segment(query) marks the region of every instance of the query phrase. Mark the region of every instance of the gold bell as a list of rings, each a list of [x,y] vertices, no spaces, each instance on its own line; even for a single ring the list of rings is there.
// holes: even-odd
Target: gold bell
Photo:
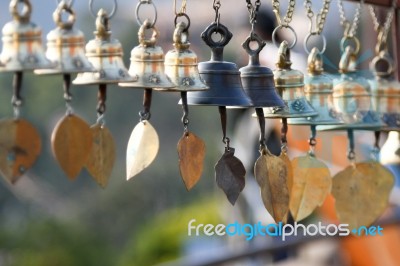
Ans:
[[[340,79],[334,81],[333,94],[333,98],[334,108],[338,118],[345,123],[341,125],[324,125],[316,127],[319,130],[342,130],[346,129],[371,130],[379,130],[382,125],[377,112],[373,111],[371,99],[371,90],[370,85],[366,79],[357,73],[355,68],[356,64],[356,54],[353,47],[347,46],[341,58],[339,65],[339,70],[342,74]]]
[[[157,90],[169,90],[176,87],[171,81],[164,71],[164,53],[161,47],[156,45],[159,34],[153,23],[146,19],[141,26],[138,32],[139,45],[134,48],[131,52],[131,62],[129,70],[129,74],[137,80],[136,82],[122,82],[118,85],[122,87],[141,88],[149,88]],[[152,35],[150,39],[146,39],[145,34],[146,30],[152,30]]]
[[[95,70],[85,55],[85,39],[83,34],[80,30],[74,29],[74,24],[76,19],[75,14],[70,5],[63,0],[59,4],[57,8],[53,14],[53,18],[57,26],[57,28],[51,31],[47,36],[47,44],[46,57],[56,65],[52,68],[47,69],[35,70],[35,74],[63,74],[84,72],[89,71],[93,71]],[[62,15],[64,11],[69,14],[68,20],[66,22],[62,21]]]
[[[318,116],[302,118],[294,118],[288,119],[288,124],[297,125],[321,125],[342,124],[343,122],[337,119],[333,106],[333,100],[332,96],[333,88],[333,80],[327,75],[323,73],[323,64],[322,55],[318,48],[314,47],[308,57],[308,74],[305,78],[305,84],[304,91],[306,99],[310,102],[313,108],[318,112]]]
[[[47,60],[42,45],[42,32],[40,28],[30,21],[32,6],[29,0],[11,0],[9,6],[10,12],[13,17],[13,21],[7,23],[2,30],[2,35],[3,49],[0,55],[0,60],[4,67],[0,71],[15,72],[29,70],[48,68],[52,67],[51,61]],[[24,5],[22,12],[18,10],[20,2]]]
[[[395,70],[393,65],[395,64],[387,51],[381,51],[379,55],[372,60],[370,67],[375,76],[375,80],[371,83],[373,109],[379,114],[384,124],[380,131],[400,131],[400,83],[395,79],[393,74]],[[387,71],[378,71],[378,64],[387,64]]]
[[[190,44],[188,40],[188,26],[183,22],[179,22],[176,26],[173,37],[175,49],[169,51],[165,57],[165,73],[177,86],[170,90],[185,91],[200,91],[209,89],[200,76],[198,69],[198,59],[196,54],[190,50]]]
[[[274,72],[274,78],[275,86],[279,94],[285,103],[285,107],[272,107],[264,108],[264,116],[267,118],[284,118],[307,117],[316,116],[318,114],[304,96],[304,74],[297,70],[291,69],[290,50],[288,43],[284,40],[279,47],[279,59],[276,65],[278,67]]]
[[[95,69],[95,72],[89,72],[79,73],[77,77],[73,82],[73,84],[78,85],[101,84],[110,84],[125,81],[135,81],[129,74],[122,60],[123,51],[121,43],[115,39],[111,39],[111,33],[109,25],[109,17],[107,13],[104,9],[100,9],[97,15],[96,24],[95,39],[89,41],[86,47],[86,56]]]

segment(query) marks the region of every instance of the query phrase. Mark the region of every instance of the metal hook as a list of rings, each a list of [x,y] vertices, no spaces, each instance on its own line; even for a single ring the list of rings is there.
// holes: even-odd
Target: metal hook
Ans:
[[[355,165],[356,155],[354,149],[355,151],[354,135],[354,131],[352,129],[348,129],[347,132],[349,143],[349,149],[347,157],[351,164]]]
[[[177,0],[174,0],[174,4],[173,6],[175,15],[178,16],[180,14],[186,14],[187,0],[182,0],[182,2],[181,7],[179,11],[177,11]]]
[[[316,136],[317,135],[316,130],[316,125],[311,125],[311,135],[309,141],[309,147],[310,147],[309,151],[309,155],[314,157],[315,155],[315,147],[317,143]]]
[[[185,133],[187,134],[188,133],[189,117],[188,119],[189,113],[189,111],[187,101],[187,93],[188,92],[185,91],[181,92],[182,105],[183,113],[182,121],[184,128]]]
[[[57,5],[59,5],[62,1],[66,3],[67,3],[68,8],[69,7],[72,7],[75,1],[73,0],[68,1],[64,0],[56,0]]]
[[[109,19],[113,18],[115,16],[118,6],[117,0],[114,0],[114,4],[113,8],[108,17],[109,17]],[[89,10],[93,17],[96,18],[97,16],[97,12],[94,12],[93,3],[94,5],[94,0],[89,0]]]
[[[282,147],[281,148],[282,152],[287,153],[287,139],[288,127],[287,118],[282,118],[281,138]]]

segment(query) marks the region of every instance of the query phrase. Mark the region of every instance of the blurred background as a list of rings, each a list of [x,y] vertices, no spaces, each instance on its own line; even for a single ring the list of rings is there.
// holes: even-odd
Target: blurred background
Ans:
[[[214,178],[214,166],[224,149],[217,108],[196,107],[190,108],[190,129],[206,142],[207,154],[202,179],[192,191],[187,192],[179,175],[176,145],[184,130],[180,121],[182,114],[181,107],[177,104],[180,94],[154,92],[151,121],[160,136],[160,152],[149,168],[127,183],[125,176],[125,152],[130,133],[139,120],[138,112],[142,109],[143,90],[137,89],[125,89],[110,85],[108,92],[106,122],[116,141],[117,157],[112,176],[106,189],[99,188],[84,169],[75,181],[69,181],[51,154],[50,137],[54,126],[65,113],[61,76],[36,76],[30,73],[25,75],[22,95],[25,100],[21,115],[32,122],[40,131],[43,143],[42,154],[34,167],[14,186],[4,182],[0,183],[0,266],[139,266],[156,265],[170,261],[170,265],[398,265],[400,258],[396,249],[400,243],[400,230],[395,226],[386,227],[384,237],[309,240],[300,238],[284,243],[277,239],[262,237],[246,242],[244,236],[211,238],[187,237],[187,223],[194,218],[199,223],[226,224],[237,221],[244,223],[262,222],[273,223],[261,201],[258,188],[252,175],[254,162],[258,155],[257,128],[256,120],[250,117],[251,111],[229,110],[229,132],[238,156],[247,168],[247,184],[234,208],[229,204],[222,191],[217,188]],[[245,1],[222,1],[221,20],[235,35],[225,51],[225,60],[236,62],[239,68],[247,64],[248,58],[241,46],[250,30]],[[124,48],[124,61],[128,68],[130,50],[137,45],[137,26],[135,16],[136,0],[118,0],[118,12],[111,22],[113,37],[120,40]],[[200,34],[215,18],[212,1],[189,0],[187,12],[191,19],[190,38],[192,50],[196,52],[200,61],[208,60],[211,52],[201,41]],[[332,174],[346,166],[346,136],[341,133],[321,133],[317,152],[332,168]],[[342,34],[337,7],[337,0],[333,0],[324,33],[328,40],[325,63],[327,72],[336,73],[340,54],[339,43]],[[74,111],[91,125],[96,122],[97,87],[72,87]],[[172,48],[172,35],[174,27],[173,1],[154,0],[158,10],[159,44],[166,52]],[[294,68],[306,71],[306,56],[302,43],[308,29],[308,23],[302,1],[297,1],[296,10],[292,25],[299,37],[293,54]],[[32,21],[41,26],[44,40],[47,33],[55,27],[52,16],[57,0],[32,0],[33,8]],[[372,56],[375,40],[368,12],[365,7],[360,27],[363,49],[360,59],[360,69],[366,69]],[[89,13],[87,0],[77,0],[74,5],[77,15],[76,27],[84,31],[87,41],[93,38],[95,20]],[[0,117],[11,118],[12,74],[0,73]],[[292,157],[307,151],[308,128],[291,128],[290,143]],[[275,20],[271,11],[270,1],[262,1],[259,29],[268,39]],[[305,222],[336,222],[332,198],[328,198],[324,206]],[[373,142],[373,133],[357,133],[359,154],[367,154]],[[262,62],[273,69],[278,50],[270,43],[262,53]],[[279,149],[278,139],[279,121],[269,121],[270,143],[276,153]],[[8,10],[9,0],[0,2],[0,26],[11,20]],[[112,9],[112,0],[94,0],[95,10],[101,7]],[[397,189],[391,198],[392,205],[400,203]],[[354,4],[345,2],[346,11],[353,15]],[[313,1],[313,7],[319,10],[323,1]],[[395,208],[389,208],[387,217],[397,212]],[[281,8],[286,11],[287,1],[282,1]]]

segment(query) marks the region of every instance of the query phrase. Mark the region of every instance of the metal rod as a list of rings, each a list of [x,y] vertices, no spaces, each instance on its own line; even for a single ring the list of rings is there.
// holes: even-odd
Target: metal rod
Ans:
[[[263,108],[255,108],[257,116],[259,122],[260,130],[260,137],[259,139],[261,147],[259,148],[261,148],[265,147],[266,143],[265,142],[265,119],[264,115]]]
[[[99,84],[98,95],[98,100],[97,111],[99,115],[100,115],[104,114],[106,110],[106,106],[107,90],[107,85],[105,84]]]
[[[23,73],[22,71],[19,71],[14,73],[13,82],[13,92],[12,103],[14,107],[19,107],[22,105],[22,101],[21,92],[22,87]]]

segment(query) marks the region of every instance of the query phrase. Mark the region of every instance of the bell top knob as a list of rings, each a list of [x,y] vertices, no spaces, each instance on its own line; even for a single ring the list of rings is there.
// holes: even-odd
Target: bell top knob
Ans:
[[[141,26],[138,32],[138,38],[140,46],[146,47],[155,47],[155,46],[157,42],[159,33],[157,29],[155,28],[154,23],[153,23],[148,19],[146,19]],[[152,36],[148,39],[147,39],[145,34],[146,30],[152,30]]]
[[[174,46],[178,51],[182,51],[187,50],[190,48],[190,43],[188,39],[189,35],[188,30],[189,26],[184,22],[180,22],[176,25],[173,36]]]
[[[251,33],[251,34],[245,41],[242,45],[242,46],[245,50],[249,56],[249,66],[260,66],[259,55],[263,48],[266,46],[266,42],[259,37],[256,33]],[[250,46],[251,41],[252,42],[256,42],[257,46],[256,49],[252,49]]]
[[[13,17],[14,20],[19,22],[22,23],[29,23],[30,21],[31,14],[32,10],[32,6],[29,0],[11,0],[10,3],[9,8],[10,12]],[[19,3],[23,3],[24,4],[21,14],[20,11],[18,9],[18,5]]]
[[[107,10],[101,9],[98,12],[96,20],[96,30],[94,33],[97,39],[104,40],[110,40],[111,33],[110,28],[109,21],[109,17],[106,11]]]
[[[233,35],[232,34],[228,29],[227,27],[220,23],[215,22],[206,28],[204,32],[202,32],[201,37],[206,44],[211,48],[212,53],[211,57],[211,61],[223,61],[223,52],[224,48],[230,41]],[[217,42],[213,40],[212,35],[214,34],[216,33],[220,34],[221,39]]]
[[[278,54],[279,58],[277,64],[276,63],[277,68],[274,72],[274,78],[275,84],[277,88],[304,88],[304,77],[303,73],[297,70],[291,69],[290,50],[288,43],[284,40],[280,45]]]
[[[70,5],[68,5],[64,0],[60,2],[60,3],[53,14],[53,19],[57,26],[62,29],[66,29],[71,30],[76,20],[76,16],[75,13]],[[69,14],[67,21],[63,21],[62,18],[62,13],[65,12]]]
[[[339,63],[339,72],[342,73],[348,73],[355,72],[356,70],[356,58],[357,54],[355,52],[354,48],[350,46],[347,46],[344,51]]]
[[[309,74],[305,80],[305,94],[320,94],[324,93],[331,94],[333,89],[333,80],[328,76],[323,73],[323,62],[322,55],[318,48],[314,47],[311,51],[308,57],[308,67],[307,69]]]

